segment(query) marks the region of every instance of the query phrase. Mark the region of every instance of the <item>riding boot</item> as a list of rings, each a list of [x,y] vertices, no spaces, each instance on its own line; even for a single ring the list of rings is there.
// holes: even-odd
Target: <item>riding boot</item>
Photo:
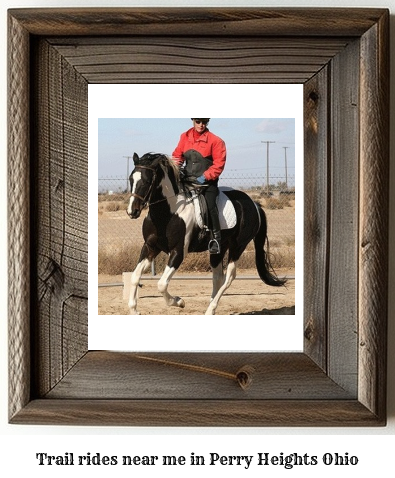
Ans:
[[[209,243],[208,248],[210,254],[219,254],[221,249],[221,230],[218,211],[216,201],[218,194],[218,189],[215,184],[211,184],[207,189],[204,194],[206,199],[209,213],[209,217],[210,227],[212,233],[212,237]]]
[[[210,241],[208,247],[209,253],[212,254],[219,254],[221,251],[221,234],[220,230],[217,230],[212,232],[213,237]]]

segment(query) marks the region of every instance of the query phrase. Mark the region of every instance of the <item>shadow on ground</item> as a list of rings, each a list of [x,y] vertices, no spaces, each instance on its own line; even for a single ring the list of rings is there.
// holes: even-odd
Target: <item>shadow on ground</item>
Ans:
[[[260,311],[253,311],[248,313],[242,314],[236,314],[239,315],[295,315],[295,306],[291,306],[293,307],[284,307],[277,309],[263,309]]]

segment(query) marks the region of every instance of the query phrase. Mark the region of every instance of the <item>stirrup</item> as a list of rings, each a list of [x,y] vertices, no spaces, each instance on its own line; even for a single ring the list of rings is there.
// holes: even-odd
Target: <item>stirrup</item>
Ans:
[[[210,254],[220,254],[220,246],[219,242],[215,239],[211,239],[208,245],[208,250]]]

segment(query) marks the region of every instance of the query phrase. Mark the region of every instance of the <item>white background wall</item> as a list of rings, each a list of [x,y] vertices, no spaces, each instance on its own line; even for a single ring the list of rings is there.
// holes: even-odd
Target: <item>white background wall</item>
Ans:
[[[1,439],[0,456],[0,472],[5,478],[25,471],[31,476],[75,475],[80,476],[100,475],[107,476],[187,476],[199,473],[212,476],[222,473],[232,476],[243,473],[250,476],[276,476],[284,474],[298,476],[338,474],[342,476],[356,476],[362,472],[381,473],[387,476],[393,472],[392,455],[395,443],[395,354],[393,345],[395,341],[395,294],[390,293],[388,397],[389,420],[386,428],[274,429],[173,429],[123,428],[41,427],[11,426],[7,424],[7,273],[7,236],[3,233],[0,238],[0,270],[2,274],[0,293],[0,433],[5,439]],[[0,142],[0,223],[4,232],[7,220],[6,191],[7,168],[6,163],[6,96],[7,92],[6,73],[6,49],[7,39],[6,12],[8,8],[27,7],[107,7],[135,6],[158,7],[162,6],[219,7],[379,7],[389,8],[391,12],[391,76],[394,83],[395,47],[395,0],[371,1],[364,0],[344,2],[340,0],[333,0],[329,4],[326,0],[269,2],[261,0],[245,2],[234,0],[223,1],[203,0],[197,2],[176,0],[172,1],[117,1],[93,0],[84,2],[55,0],[51,1],[3,0],[1,7],[0,88],[1,93]],[[55,456],[73,451],[74,455],[99,452],[103,455],[164,455],[183,455],[187,457],[192,453],[208,456],[212,452],[228,455],[254,455],[267,452],[274,455],[295,453],[321,456],[325,453],[357,455],[360,463],[355,466],[300,466],[288,471],[282,466],[260,467],[252,466],[247,470],[239,466],[171,467],[113,467],[97,466],[83,467],[39,466],[35,455],[41,451]],[[394,244],[395,232],[394,208],[395,200],[394,167],[391,171],[390,228],[390,244]],[[390,291],[394,289],[395,255],[393,249],[389,255],[390,275]],[[394,92],[391,93],[391,121],[394,125],[395,104]],[[391,140],[391,164],[394,165],[394,136]]]

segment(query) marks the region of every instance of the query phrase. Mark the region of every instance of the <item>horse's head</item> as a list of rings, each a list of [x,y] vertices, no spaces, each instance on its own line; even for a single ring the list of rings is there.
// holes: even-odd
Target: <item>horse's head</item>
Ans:
[[[142,210],[149,204],[157,184],[157,178],[159,170],[158,166],[161,155],[149,153],[146,154],[140,158],[135,152],[133,156],[134,166],[135,166],[129,178],[130,184],[131,196],[127,210],[128,215],[133,219],[137,219],[140,215]]]

